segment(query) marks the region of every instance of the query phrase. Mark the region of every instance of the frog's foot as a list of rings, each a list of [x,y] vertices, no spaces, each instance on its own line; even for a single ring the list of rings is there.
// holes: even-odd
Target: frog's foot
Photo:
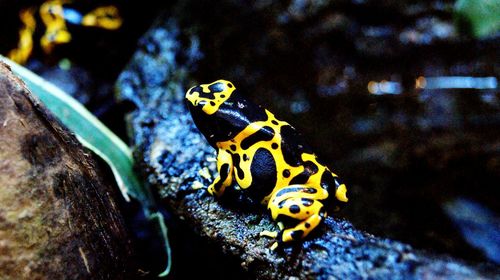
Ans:
[[[288,242],[297,241],[304,238],[326,218],[326,213],[322,208],[319,212],[312,215],[299,223],[294,227],[286,229],[279,231],[270,231],[264,230],[258,235],[276,239],[277,241],[273,243],[270,249],[275,250],[280,244]]]
[[[280,234],[281,233],[279,232],[284,230],[284,225],[282,222],[278,222],[278,225],[280,229],[280,231],[272,231],[265,230],[259,233],[259,236],[262,237],[267,237],[280,240],[279,239],[281,238],[278,238]],[[274,242],[270,249],[273,250],[274,250],[278,247],[279,243],[277,240],[276,242]]]
[[[326,218],[326,213],[322,208],[319,213],[315,213],[305,220],[297,224],[295,227],[284,230],[281,239],[282,242],[287,242],[299,240],[304,238]]]
[[[277,194],[272,196],[269,202],[268,207],[274,220],[280,217],[298,221],[296,225],[285,229],[280,225],[281,229],[276,239],[278,243],[283,243],[301,240],[304,238],[322,222],[326,217],[326,213],[322,204],[319,199],[315,199],[314,195],[318,193],[312,192],[310,187],[294,185],[294,186],[287,187],[287,192],[277,192]]]
[[[265,230],[261,232],[260,231],[259,236],[263,237],[276,238],[277,238],[278,234],[278,232],[276,231],[271,231]]]
[[[198,171],[198,175],[200,175],[203,179],[210,180],[212,179],[212,177],[208,168],[207,167],[203,167]],[[208,187],[201,182],[199,181],[194,181],[191,186],[192,190],[208,189]]]
[[[278,239],[279,232],[277,231],[273,231],[263,230],[265,231],[260,232],[259,236],[264,237],[270,237],[268,238]],[[277,240],[276,242],[274,242],[270,249],[274,251],[274,250],[278,247],[279,243]]]

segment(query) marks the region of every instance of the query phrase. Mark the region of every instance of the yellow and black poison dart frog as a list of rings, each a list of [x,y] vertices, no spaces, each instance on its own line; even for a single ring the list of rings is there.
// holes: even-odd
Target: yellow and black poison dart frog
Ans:
[[[85,15],[74,9],[66,6],[72,2],[71,0],[48,0],[43,3],[39,9],[40,16],[46,28],[44,35],[40,38],[40,45],[45,53],[50,54],[53,50],[55,46],[71,42],[72,36],[67,27],[67,23],[78,25],[100,28],[110,30],[117,30],[122,24],[122,19],[119,14],[119,10],[114,6],[104,6],[98,7]],[[35,7],[31,7],[26,9],[21,10],[19,16],[23,25],[19,32],[19,42],[17,48],[10,51],[9,58],[21,64],[25,64],[29,58],[33,50],[34,35],[37,25],[35,17],[36,11]]]
[[[270,211],[273,219],[277,221],[280,228],[279,232],[263,231],[260,236],[268,236],[277,240],[270,249],[274,250],[280,243],[299,240],[305,237],[324,220],[327,214],[324,205],[338,205],[347,202],[346,187],[335,174],[317,160],[316,156],[302,139],[299,133],[288,123],[277,119],[271,112],[243,98],[230,81],[219,80],[210,84],[203,84],[189,89],[186,96],[188,106],[196,126],[217,151],[217,167],[219,175],[208,188],[210,195],[221,196],[227,187],[231,187],[234,179],[238,185],[234,188],[246,192],[250,198],[260,200]]]

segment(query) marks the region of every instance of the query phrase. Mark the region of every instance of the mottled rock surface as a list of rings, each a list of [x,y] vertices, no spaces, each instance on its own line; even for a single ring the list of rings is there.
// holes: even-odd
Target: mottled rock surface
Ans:
[[[322,1],[253,1],[221,0],[216,6],[209,1],[179,1],[170,16],[178,19],[182,29],[194,32],[199,36],[198,44],[203,57],[191,74],[196,80],[204,83],[223,78],[230,80],[250,99],[266,108],[301,131],[320,158],[348,184],[351,203],[339,214],[349,219],[358,229],[423,248],[473,261],[495,261],[464,236],[444,209],[449,202],[458,199],[469,199],[500,216],[500,206],[496,198],[500,196],[500,166],[499,162],[500,130],[500,92],[492,84],[498,84],[500,69],[498,37],[485,40],[475,40],[460,33],[454,24],[453,0],[423,1],[419,0],[381,1],[330,0]],[[489,88],[461,88],[449,80],[474,84],[483,77],[492,81]],[[441,88],[425,87],[419,82],[431,77],[439,77],[448,80]],[[492,230],[496,226],[484,224]]]
[[[6,65],[0,62],[0,262],[0,279],[121,279],[125,277],[131,254],[129,241],[120,212],[116,204],[116,190],[96,169],[96,163],[88,151],[84,150],[73,134],[60,124],[30,92],[21,80],[14,76]]]
[[[217,201],[203,190],[192,190],[192,184],[197,181],[207,185],[211,182],[200,175],[199,170],[206,167],[215,175],[215,164],[207,160],[214,157],[214,153],[196,129],[183,101],[184,91],[197,82],[190,74],[195,70],[194,65],[200,57],[199,42],[195,29],[181,29],[174,19],[159,21],[142,39],[137,52],[117,83],[119,98],[123,101],[131,102],[137,107],[129,116],[130,133],[135,150],[134,155],[144,176],[158,192],[163,204],[201,236],[240,262],[241,266],[253,276],[262,279],[419,279],[432,278],[479,279],[496,278],[500,275],[497,268],[490,266],[474,265],[449,257],[417,250],[406,244],[372,235],[358,230],[347,220],[329,217],[323,226],[304,242],[275,252],[268,250],[273,241],[265,238],[259,238],[258,233],[263,230],[274,229],[275,225],[262,207],[248,207],[247,202],[236,197]],[[222,266],[226,264],[215,261],[213,265]]]

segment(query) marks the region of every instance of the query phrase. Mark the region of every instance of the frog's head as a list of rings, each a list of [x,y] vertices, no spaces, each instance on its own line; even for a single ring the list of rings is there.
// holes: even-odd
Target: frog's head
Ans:
[[[217,112],[219,108],[231,95],[235,91],[235,86],[231,82],[224,80],[218,80],[214,82],[209,84],[204,84],[193,87],[187,91],[185,98],[192,113],[196,111],[198,113],[202,112],[207,115],[212,115]]]
[[[234,110],[230,108],[234,102],[227,101],[231,96],[233,99],[236,94],[235,87],[231,82],[224,80],[218,80],[212,83],[200,85],[193,87],[187,91],[185,98],[193,120],[199,130],[207,139],[210,144],[215,147],[217,141],[229,134],[228,131],[232,129],[232,125],[234,122]]]

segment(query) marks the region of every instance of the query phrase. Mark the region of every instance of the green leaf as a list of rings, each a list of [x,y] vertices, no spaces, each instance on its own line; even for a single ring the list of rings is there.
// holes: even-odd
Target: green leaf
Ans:
[[[11,67],[12,71],[22,79],[33,94],[37,96],[53,114],[57,116],[62,123],[74,132],[80,142],[104,160],[110,167],[122,195],[126,201],[130,201],[130,196],[138,200],[142,205],[145,215],[150,220],[156,221],[165,245],[165,252],[167,256],[167,265],[165,270],[160,276],[167,276],[171,268],[170,249],[167,234],[167,229],[162,214],[156,211],[151,212],[155,207],[154,199],[151,193],[139,179],[136,175],[133,169],[134,164],[131,151],[125,143],[94,116],[80,103],[57,87],[34,73],[10,60],[0,55],[0,59]]]
[[[455,15],[458,21],[459,25],[465,25],[474,36],[479,38],[493,35],[500,31],[500,0],[457,0],[455,4]]]

